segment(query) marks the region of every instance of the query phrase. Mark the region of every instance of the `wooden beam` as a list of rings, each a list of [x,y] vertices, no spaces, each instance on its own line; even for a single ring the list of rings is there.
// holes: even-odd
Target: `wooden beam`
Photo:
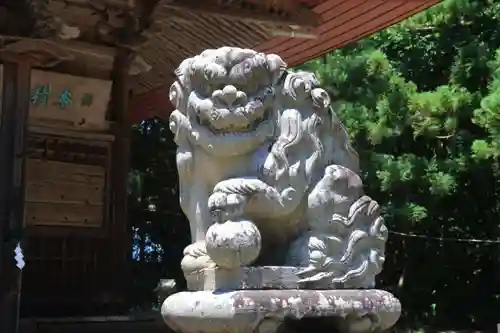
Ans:
[[[182,10],[197,13],[223,17],[230,20],[237,20],[260,24],[264,24],[268,26],[284,28],[288,27],[293,30],[300,31],[304,29],[308,31],[316,27],[320,24],[320,16],[311,11],[300,6],[295,6],[279,12],[272,12],[267,8],[262,5],[252,4],[249,6],[244,6],[240,4],[223,5],[217,0],[208,0],[204,1],[192,0],[170,0],[162,6],[168,9]],[[236,1],[236,3],[243,3],[243,1]]]
[[[272,29],[270,32],[272,36],[283,37],[297,38],[310,39],[317,39],[318,35],[316,33],[300,32],[302,31],[297,32],[294,30],[288,30]]]
[[[30,125],[29,128],[29,132],[32,133],[48,135],[59,136],[59,137],[81,139],[92,141],[103,142],[110,142],[114,141],[114,137],[112,134],[97,132],[92,132],[76,131],[58,128],[54,127],[52,128],[44,126]]]
[[[63,62],[51,68],[54,71],[77,76],[89,77],[110,80],[112,73],[114,60],[117,53],[117,48],[81,42],[71,41],[59,42],[59,45],[67,51],[73,56],[73,60],[69,61]],[[146,73],[152,68],[140,55],[134,55],[128,70],[127,74],[133,76]]]
[[[19,312],[22,272],[16,265],[14,257],[14,250],[18,244],[22,243],[22,238],[24,227],[24,203],[26,138],[29,110],[31,67],[29,63],[3,62],[3,75],[2,104],[0,130],[0,185],[0,235],[0,322],[4,333],[18,333]]]
[[[98,45],[77,41],[45,40],[18,37],[4,36],[0,35],[0,42],[7,44],[2,48],[0,48],[0,57],[6,60],[13,60],[18,61],[23,58],[31,62],[33,67],[40,68],[50,68],[51,71],[78,76],[110,80],[114,58],[117,52],[117,48],[103,45]],[[144,73],[150,70],[151,66],[139,55],[135,55],[132,60],[128,73],[132,76]]]
[[[131,9],[136,6],[129,0],[64,0],[64,2],[68,4],[68,5],[72,5],[84,7],[92,7],[103,10],[108,7],[113,8],[127,9]],[[62,2],[63,0],[55,0]]]
[[[129,80],[128,72],[133,56],[128,49],[119,49],[115,58],[112,78],[113,80],[110,115],[113,125],[112,132],[115,138],[112,147],[111,170],[111,214],[110,225],[108,229],[110,233],[109,261],[109,282],[115,295],[123,296],[127,286],[127,280],[122,278],[123,274],[127,274],[127,263],[130,257],[132,248],[132,232],[127,213],[127,200],[128,196],[127,185],[130,162],[130,143],[131,127],[128,120]]]
[[[29,39],[23,38],[18,40],[15,42],[11,42],[0,49],[0,56],[2,60],[12,62],[29,62],[32,66],[44,68],[51,67],[63,61],[73,60],[73,55],[63,48],[56,42],[38,39]],[[8,37],[2,36],[2,38],[8,40]]]

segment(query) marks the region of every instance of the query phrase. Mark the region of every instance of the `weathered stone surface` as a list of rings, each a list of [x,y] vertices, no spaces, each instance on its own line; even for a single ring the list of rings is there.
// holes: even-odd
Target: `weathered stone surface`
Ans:
[[[165,300],[162,309],[164,320],[175,330],[182,333],[245,333],[368,332],[387,329],[397,321],[401,310],[399,301],[387,292],[355,288],[374,288],[376,275],[380,273],[385,259],[385,245],[388,235],[379,205],[363,192],[358,155],[351,146],[347,132],[332,108],[330,98],[313,73],[286,71],[286,65],[278,55],[261,53],[247,49],[224,47],[205,51],[182,62],[175,72],[177,79],[171,87],[170,99],[175,107],[168,123],[178,146],[177,157],[180,204],[190,223],[193,244],[186,247],[181,265],[190,289],[200,291],[175,294]],[[280,266],[245,267],[254,264]]]
[[[387,292],[379,290],[244,290],[246,291],[216,292],[205,291],[191,292],[183,292],[172,295],[164,303],[162,307],[162,315],[166,323],[174,330],[184,333],[254,333],[294,332],[298,333],[313,332],[315,327],[330,327],[332,332],[336,331],[345,332],[370,332],[388,329],[395,324],[400,315],[401,307],[399,302],[394,296]],[[300,325],[304,322],[308,325]]]
[[[190,223],[193,244],[186,247],[181,265],[186,277],[208,268],[217,266],[230,270],[253,264],[255,260],[266,265],[282,265],[303,267],[299,274],[301,283],[312,289],[373,288],[376,276],[382,269],[387,231],[377,203],[363,193],[358,156],[352,147],[346,130],[332,108],[330,98],[313,73],[287,71],[285,62],[277,55],[260,53],[249,49],[223,47],[205,51],[182,62],[175,72],[177,77],[171,88],[169,97],[175,108],[170,117],[169,124],[178,147],[176,158],[179,175],[179,193],[181,206]]]
[[[297,267],[285,266],[261,266],[257,267],[240,267],[235,269],[229,270],[217,267],[207,268],[187,276],[188,289],[193,291],[208,290],[224,290],[267,289],[299,289],[299,278],[297,274],[301,269]]]
[[[258,257],[261,249],[261,236],[259,230],[252,221],[239,220],[241,221],[225,221],[222,223],[214,223],[207,231],[205,239],[207,253],[210,257],[218,266],[226,269],[230,269],[250,264]]]

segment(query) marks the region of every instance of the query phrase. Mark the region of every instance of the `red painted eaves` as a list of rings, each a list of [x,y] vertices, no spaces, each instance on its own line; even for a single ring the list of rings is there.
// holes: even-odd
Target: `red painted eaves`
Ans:
[[[129,102],[130,122],[133,124],[139,123],[140,121],[156,117],[164,119],[168,119],[169,115],[173,111],[173,107],[169,100],[168,93],[168,89],[164,88],[160,88],[152,90],[133,96]]]
[[[358,40],[396,23],[421,11],[441,1],[439,0],[327,0],[314,7],[313,11],[321,15],[322,23],[317,29],[318,38],[311,39],[276,37],[255,47],[256,50],[268,53],[275,53],[279,55],[287,62],[290,67],[315,58],[354,41]],[[173,109],[168,98],[168,87],[162,87],[134,96],[130,103],[130,120],[134,123],[153,117],[167,118]]]
[[[383,29],[417,13],[439,2],[439,0],[387,0],[383,1],[377,0],[330,0],[337,3],[337,5],[321,13],[323,23],[317,30],[318,38],[306,40],[297,38],[289,38],[267,42],[256,48],[267,53],[278,53],[291,67],[322,55],[347,44]]]

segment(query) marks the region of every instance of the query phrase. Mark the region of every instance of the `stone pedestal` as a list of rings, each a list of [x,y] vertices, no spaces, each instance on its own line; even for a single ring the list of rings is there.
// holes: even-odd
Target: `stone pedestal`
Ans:
[[[297,273],[301,271],[300,267],[284,266],[260,266],[256,267],[240,267],[229,270],[217,267],[206,268],[202,270],[186,275],[188,289],[192,291],[211,290],[239,290],[286,289],[301,289],[302,286],[298,283],[300,279]]]
[[[209,291],[181,292],[168,297],[163,304],[161,312],[164,320],[175,332],[186,333],[263,333],[350,332],[377,332],[385,330],[394,325],[400,316],[401,306],[398,300],[390,293],[379,290],[240,290],[227,292]]]

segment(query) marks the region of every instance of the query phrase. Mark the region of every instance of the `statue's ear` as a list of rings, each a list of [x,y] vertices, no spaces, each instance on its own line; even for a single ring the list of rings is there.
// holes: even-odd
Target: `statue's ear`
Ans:
[[[179,66],[174,71],[174,73],[177,77],[179,83],[184,87],[187,85],[189,78],[191,67],[193,61],[192,57],[187,59],[183,60]]]
[[[331,99],[327,91],[321,88],[316,88],[311,91],[311,97],[314,104],[318,107],[322,109],[329,110],[331,105]]]
[[[271,80],[273,83],[277,82],[286,70],[287,68],[287,64],[283,61],[281,57],[275,54],[267,54],[266,57],[268,68],[270,72],[271,76]]]
[[[284,70],[277,82],[277,85],[281,87],[281,85],[282,87],[284,83],[286,79],[286,78],[289,74],[289,71],[288,70]]]

